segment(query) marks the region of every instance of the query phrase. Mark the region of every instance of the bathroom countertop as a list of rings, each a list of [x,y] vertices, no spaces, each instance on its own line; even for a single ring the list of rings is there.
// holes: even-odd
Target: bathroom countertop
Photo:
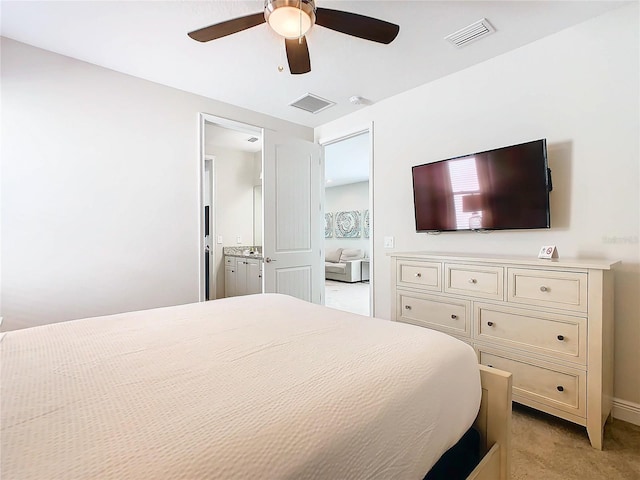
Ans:
[[[223,255],[226,256],[242,258],[254,258],[262,260],[263,258],[262,250],[260,246],[244,245],[237,246],[223,247]],[[256,253],[247,253],[253,251]]]
[[[226,256],[242,258],[254,258],[258,259],[263,260],[263,255],[261,254],[254,254],[234,253],[225,253],[224,255]]]

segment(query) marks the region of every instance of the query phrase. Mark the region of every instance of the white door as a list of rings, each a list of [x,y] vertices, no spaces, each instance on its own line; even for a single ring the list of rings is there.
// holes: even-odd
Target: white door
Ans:
[[[321,147],[313,143],[285,137],[279,133],[264,130],[263,177],[263,224],[264,238],[263,247],[264,263],[263,267],[264,291],[287,294],[314,303],[321,303],[324,278],[324,270],[321,258],[323,225],[321,211]]]
[[[237,276],[236,267],[236,263],[231,265],[225,265],[225,275],[224,279],[225,285],[225,297],[229,297],[236,296],[236,280]]]
[[[238,296],[247,295],[247,262],[239,257],[236,264],[235,281],[235,295]]]
[[[262,292],[261,269],[261,262],[257,259],[246,259],[247,272],[246,285],[247,290],[246,294],[257,294]]]

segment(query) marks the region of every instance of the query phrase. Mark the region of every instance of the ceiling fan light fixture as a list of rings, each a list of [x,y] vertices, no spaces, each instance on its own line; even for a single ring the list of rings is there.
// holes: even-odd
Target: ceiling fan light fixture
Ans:
[[[305,35],[315,22],[315,6],[313,1],[305,0],[265,0],[265,19],[272,29],[284,38],[291,39],[299,38]]]
[[[264,0],[264,11],[238,17],[189,32],[188,37],[200,42],[207,42],[252,28],[266,22],[276,32],[283,37],[290,73],[294,76],[311,72],[311,64],[306,34],[315,24],[351,36],[383,44],[389,44],[398,36],[400,26],[389,22],[350,12],[325,8],[316,8],[314,0]],[[283,71],[284,67],[278,65],[278,71]]]

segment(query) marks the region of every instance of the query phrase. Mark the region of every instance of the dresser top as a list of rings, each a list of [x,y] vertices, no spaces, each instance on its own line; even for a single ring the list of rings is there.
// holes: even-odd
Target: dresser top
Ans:
[[[391,257],[443,261],[484,262],[507,264],[521,265],[559,268],[557,267],[608,270],[621,263],[620,261],[614,261],[606,259],[572,258],[539,259],[533,256],[493,255],[481,254],[447,253],[419,251],[415,252],[391,252],[386,255]]]

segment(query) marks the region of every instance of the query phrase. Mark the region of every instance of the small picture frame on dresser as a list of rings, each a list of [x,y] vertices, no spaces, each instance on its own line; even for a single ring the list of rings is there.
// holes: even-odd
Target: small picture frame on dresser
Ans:
[[[555,245],[551,245],[553,246],[542,246],[538,254],[538,258],[541,259],[551,259],[558,258],[558,253],[557,249]]]

